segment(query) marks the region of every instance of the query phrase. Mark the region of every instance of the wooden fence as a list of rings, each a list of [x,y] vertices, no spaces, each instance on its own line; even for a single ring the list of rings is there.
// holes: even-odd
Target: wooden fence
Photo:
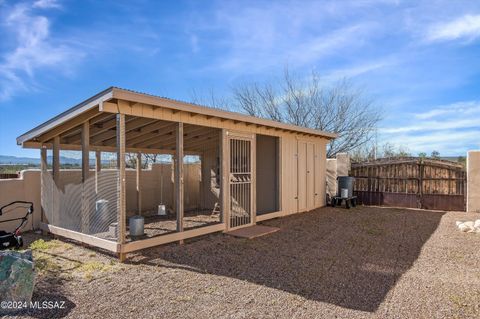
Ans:
[[[355,177],[355,195],[358,196],[359,202],[368,205],[380,205],[429,209],[465,211],[465,195],[466,173],[461,164],[453,162],[440,160],[413,158],[403,158],[401,159],[384,159],[368,162],[352,164],[350,175]]]

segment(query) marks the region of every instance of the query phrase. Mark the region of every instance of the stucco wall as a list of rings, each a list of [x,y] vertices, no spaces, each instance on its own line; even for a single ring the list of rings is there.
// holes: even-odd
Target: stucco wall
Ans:
[[[337,176],[348,176],[351,164],[349,155],[346,153],[340,153],[333,159],[327,159],[326,168],[327,193],[331,196],[335,196],[337,192]]]
[[[0,206],[4,205],[17,200],[30,201],[34,203],[34,217],[29,219],[23,230],[38,229],[41,218],[40,179],[40,170],[26,170],[21,172],[20,179],[0,179]],[[152,169],[142,170],[142,211],[156,210],[159,204],[163,204],[172,209],[174,205],[173,198],[173,173],[171,164],[157,164],[152,166]],[[201,204],[200,197],[200,185],[201,181],[200,164],[185,164],[184,169],[185,197],[185,210],[191,209],[200,208]],[[132,169],[126,169],[127,205],[128,216],[136,213],[137,207],[136,182],[136,171]],[[81,171],[76,169],[74,170],[61,170],[59,187],[64,191],[75,184],[79,184],[81,180]],[[0,217],[0,221],[20,217],[27,211],[21,209],[17,209]],[[0,230],[13,231],[19,222],[16,221],[0,224]],[[94,175],[93,169],[90,175]]]
[[[0,207],[17,200],[34,202],[34,212],[23,229],[26,230],[30,230],[38,227],[40,221],[41,215],[40,188],[40,170],[27,170],[21,172],[19,179],[0,179]],[[0,221],[1,221],[24,216],[27,210],[19,208],[0,216]],[[0,230],[12,231],[19,225],[20,221],[14,221],[0,224]]]
[[[469,151],[467,158],[467,212],[480,212],[480,151]]]

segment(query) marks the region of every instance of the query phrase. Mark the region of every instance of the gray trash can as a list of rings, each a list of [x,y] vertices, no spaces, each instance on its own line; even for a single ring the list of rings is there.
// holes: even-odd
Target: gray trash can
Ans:
[[[338,188],[337,192],[337,196],[343,198],[349,198],[353,196],[353,191],[354,177],[346,176],[338,176],[337,179]],[[343,191],[341,190],[346,190],[344,189],[348,190],[348,192]]]
[[[130,236],[133,237],[143,236],[144,234],[144,217],[137,215],[136,215],[129,218],[129,228]]]

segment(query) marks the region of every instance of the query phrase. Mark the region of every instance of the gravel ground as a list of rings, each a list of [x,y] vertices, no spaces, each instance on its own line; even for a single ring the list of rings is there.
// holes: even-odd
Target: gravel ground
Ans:
[[[65,302],[66,310],[39,310],[17,315],[38,318],[66,317],[71,318],[210,318],[214,317],[243,318],[480,318],[480,234],[462,233],[456,230],[455,221],[480,218],[480,214],[369,207],[358,207],[354,209],[324,208],[306,213],[268,221],[263,224],[282,228],[277,233],[251,240],[236,238],[223,234],[215,234],[187,241],[183,246],[172,244],[129,255],[128,263],[120,264],[106,254],[69,243],[51,240],[34,250],[39,274],[33,300],[60,300]],[[31,234],[28,239],[32,241],[40,236]]]

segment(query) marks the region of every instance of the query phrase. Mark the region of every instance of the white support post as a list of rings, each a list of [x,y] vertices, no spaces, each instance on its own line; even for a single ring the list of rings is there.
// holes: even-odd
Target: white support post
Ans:
[[[177,225],[177,232],[183,232],[184,202],[184,180],[183,175],[184,171],[183,166],[183,155],[184,157],[183,142],[184,138],[183,133],[183,123],[177,123],[176,132],[176,141],[175,164],[175,201],[176,205]],[[179,242],[183,243],[183,239]]]
[[[141,190],[142,160],[141,154],[142,153],[138,152],[136,158],[136,181],[137,201],[137,206],[138,214],[142,216],[142,203]]]
[[[118,226],[118,237],[117,242],[121,245],[125,244],[126,240],[126,193],[125,164],[125,114],[117,114],[116,116],[117,124],[116,128],[117,140],[117,155],[118,177],[118,214],[117,218]],[[126,256],[121,252],[119,255],[120,260],[123,261]]]

